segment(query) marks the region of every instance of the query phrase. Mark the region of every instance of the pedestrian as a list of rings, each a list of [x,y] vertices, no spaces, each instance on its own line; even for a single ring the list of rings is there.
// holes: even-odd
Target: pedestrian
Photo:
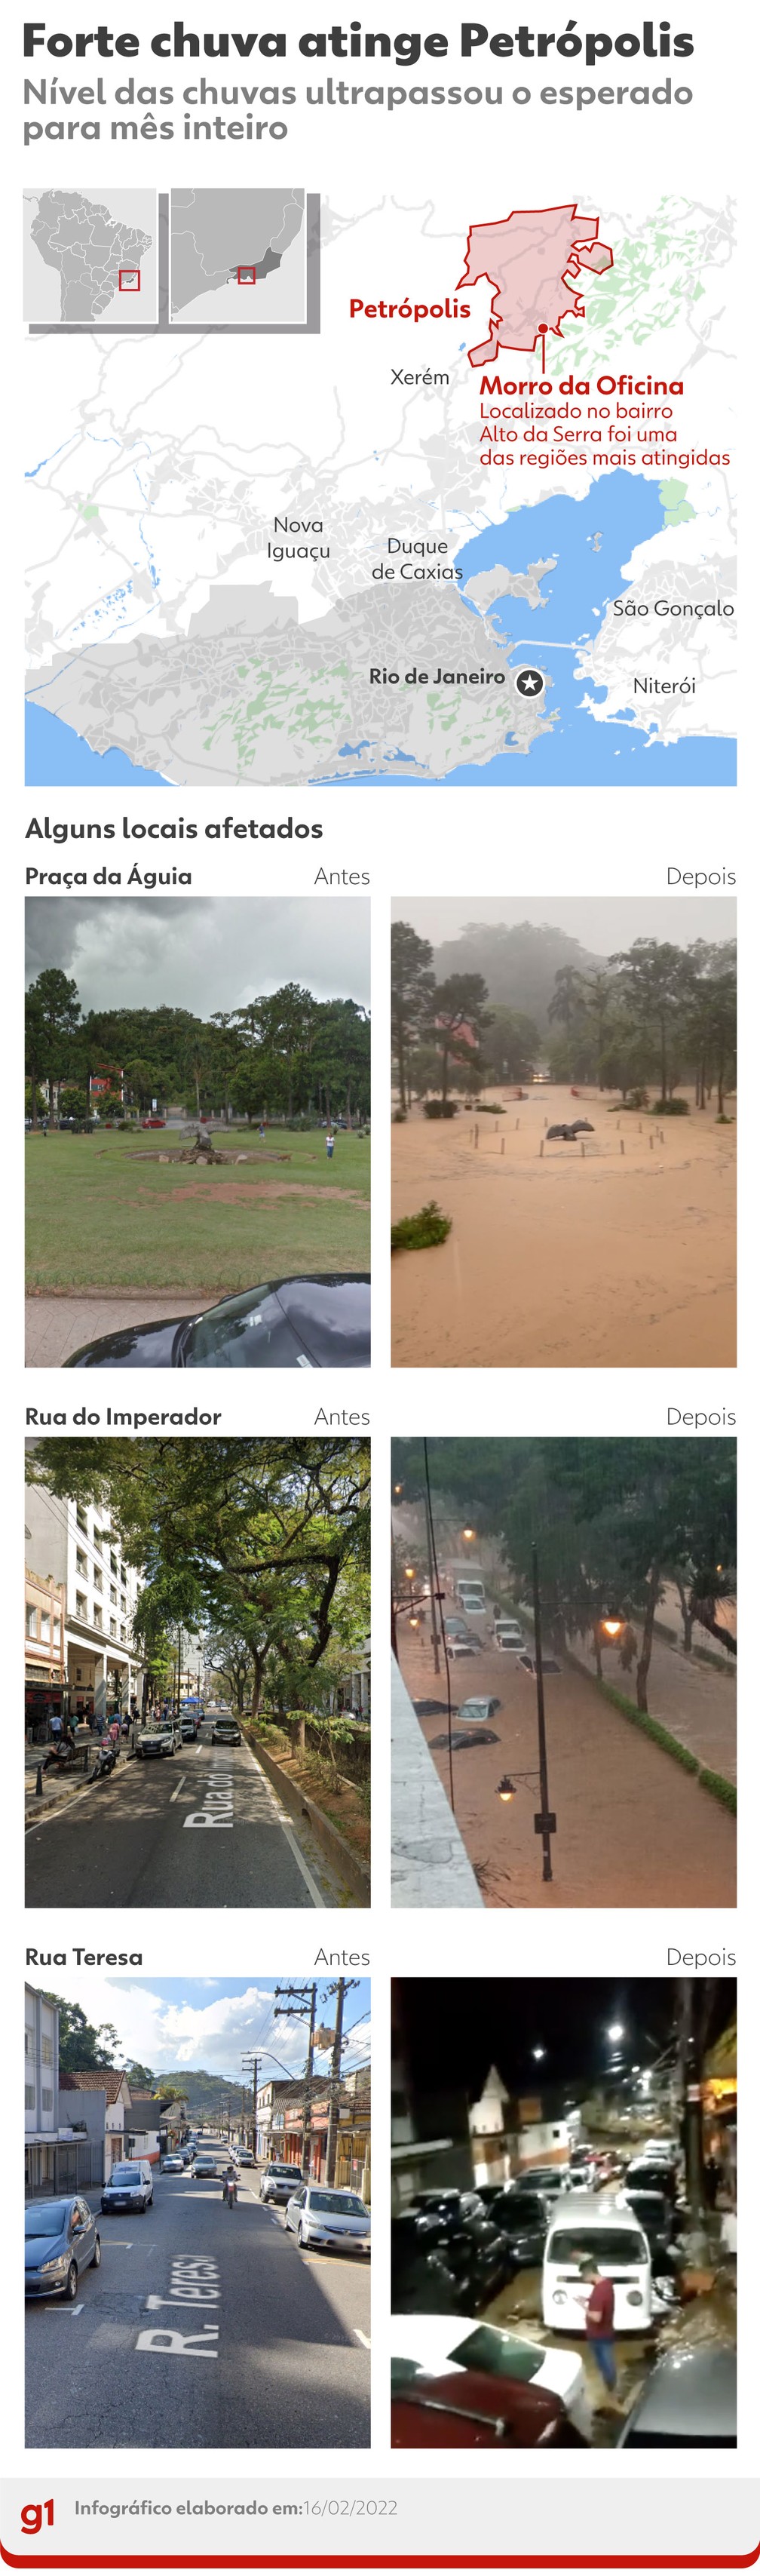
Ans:
[[[716,2209],[718,2188],[721,2178],[721,2169],[717,2158],[710,2152],[704,2160],[704,2189],[707,2208],[711,2211]]]
[[[331,1129],[328,1128],[326,1139],[326,1148],[328,1161],[332,1160],[334,1152],[334,1136]]]
[[[62,1735],[62,1721],[60,1713],[55,1709],[51,1714],[49,1724],[50,1736],[52,1741],[56,1744],[60,1742]]]
[[[259,1124],[258,1134],[260,1141],[265,1141],[266,1130],[263,1118]]]
[[[617,2384],[617,2375],[614,2342],[614,2281],[600,2271],[597,2261],[592,2258],[581,2265],[581,2279],[590,2284],[585,2317],[585,2332],[587,2343],[608,2394],[614,2395]]]
[[[48,1121],[47,1117],[44,1117],[42,1123],[42,1133],[43,1139],[47,1139],[48,1127]]]

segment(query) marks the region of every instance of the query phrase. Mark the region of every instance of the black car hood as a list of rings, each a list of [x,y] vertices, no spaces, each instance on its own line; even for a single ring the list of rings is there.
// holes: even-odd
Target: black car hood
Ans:
[[[179,1329],[193,1319],[184,1315],[172,1318],[126,1327],[82,1346],[64,1363],[67,1368],[103,1367],[116,1366],[122,1368],[171,1367]]]

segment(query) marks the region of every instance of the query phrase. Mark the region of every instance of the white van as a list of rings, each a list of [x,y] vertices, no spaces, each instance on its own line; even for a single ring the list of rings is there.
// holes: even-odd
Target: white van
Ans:
[[[506,1652],[521,1653],[525,1650],[526,1640],[518,1620],[499,1616],[494,1618],[492,1634],[495,1647]]]
[[[477,1578],[462,1578],[457,1580],[455,1588],[455,1596],[465,1611],[484,1611],[486,1606],[485,1588],[483,1581]]]
[[[652,2274],[648,2240],[630,2211],[608,2205],[587,2191],[569,2192],[562,2197],[553,2216],[545,2243],[542,2284],[542,2314],[544,2324],[557,2332],[583,2332],[590,2284],[582,2278],[583,2265],[592,2260],[614,2284],[614,2332],[642,2332],[650,2326],[652,2314]]]

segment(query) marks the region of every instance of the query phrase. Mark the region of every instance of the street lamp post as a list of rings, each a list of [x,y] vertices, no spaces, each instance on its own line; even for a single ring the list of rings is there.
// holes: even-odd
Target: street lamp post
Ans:
[[[556,1816],[550,1812],[545,1723],[544,1690],[541,1632],[541,1613],[537,1545],[534,1545],[532,1555],[533,1597],[540,1793],[541,1807],[534,1820],[536,1832],[541,1834],[543,1856],[542,1875],[544,1883],[552,1880],[551,1837],[556,1830]]]

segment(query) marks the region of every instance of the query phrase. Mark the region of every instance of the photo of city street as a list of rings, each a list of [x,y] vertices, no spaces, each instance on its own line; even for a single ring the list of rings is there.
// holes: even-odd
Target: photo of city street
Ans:
[[[307,1908],[370,1902],[370,1669],[369,1444],[358,1439],[81,1438],[29,1440],[26,1469],[25,1805],[27,1902],[34,1905]]]
[[[25,2148],[26,2442],[31,2449],[364,2449],[370,2442],[370,2288],[371,2108],[369,1983],[355,1978],[217,1977],[177,1980],[66,1973],[36,1952],[25,1991]],[[69,2319],[63,2357],[59,2314]]]
[[[736,907],[730,899],[616,897],[473,899],[467,895],[394,902],[391,935],[392,1133],[392,1359],[399,1368],[551,1368],[733,1366],[736,1346]]]
[[[397,1440],[392,1446],[393,1903],[399,1907],[606,1908],[736,1904],[736,1442],[718,1434],[654,1439],[567,1438]]]
[[[392,2444],[405,2449],[613,2448],[726,2450],[736,2448],[737,2038],[735,1981],[701,1974],[665,1979],[403,1979],[392,1986],[391,2259]]]
[[[28,898],[25,996],[27,1363],[34,1366],[227,1368],[369,1366],[369,1109],[370,1105],[369,906],[364,901],[323,906],[318,899],[169,897],[156,893],[132,898]]]

